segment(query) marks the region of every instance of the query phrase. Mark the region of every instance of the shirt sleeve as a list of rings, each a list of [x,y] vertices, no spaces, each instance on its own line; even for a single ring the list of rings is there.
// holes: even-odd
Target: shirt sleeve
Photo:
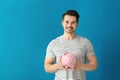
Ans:
[[[92,43],[87,39],[87,44],[86,53],[87,57],[89,55],[94,55],[95,54]]]
[[[54,58],[55,56],[53,51],[53,47],[54,47],[52,42],[51,41],[48,45],[47,49],[46,50],[46,58]]]

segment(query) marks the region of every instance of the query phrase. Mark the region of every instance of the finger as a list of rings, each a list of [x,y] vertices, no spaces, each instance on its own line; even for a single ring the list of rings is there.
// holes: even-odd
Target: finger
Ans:
[[[59,68],[62,70],[66,70],[66,68],[62,66]]]

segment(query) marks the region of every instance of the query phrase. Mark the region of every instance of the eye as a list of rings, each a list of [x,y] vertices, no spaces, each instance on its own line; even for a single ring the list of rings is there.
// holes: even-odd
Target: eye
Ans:
[[[72,24],[76,24],[76,21],[75,21],[73,22],[72,23]]]
[[[69,21],[66,21],[66,23],[69,23]]]

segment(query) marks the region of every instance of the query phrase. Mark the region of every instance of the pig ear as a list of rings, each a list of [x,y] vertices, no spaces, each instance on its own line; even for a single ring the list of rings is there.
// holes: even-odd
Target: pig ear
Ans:
[[[60,56],[60,61],[61,63],[62,56]]]
[[[65,51],[64,55],[68,54],[66,53]]]
[[[73,53],[74,56],[77,56],[77,53]]]

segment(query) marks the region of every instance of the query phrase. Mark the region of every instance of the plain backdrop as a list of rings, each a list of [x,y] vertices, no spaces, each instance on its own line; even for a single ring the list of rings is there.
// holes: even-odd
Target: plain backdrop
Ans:
[[[118,0],[0,0],[0,80],[53,80],[54,78],[54,73],[46,73],[44,70],[44,61],[46,52],[46,48],[48,44],[50,41],[58,36],[62,35],[63,31],[63,29],[61,25],[61,18],[63,13],[67,10],[72,9],[77,10],[80,14],[79,26],[78,27],[76,33],[84,37],[86,37],[93,43],[94,49],[95,52],[98,60],[98,66],[97,70],[91,72],[87,72],[87,80],[120,80],[119,74],[120,70],[120,37],[120,1]]]

